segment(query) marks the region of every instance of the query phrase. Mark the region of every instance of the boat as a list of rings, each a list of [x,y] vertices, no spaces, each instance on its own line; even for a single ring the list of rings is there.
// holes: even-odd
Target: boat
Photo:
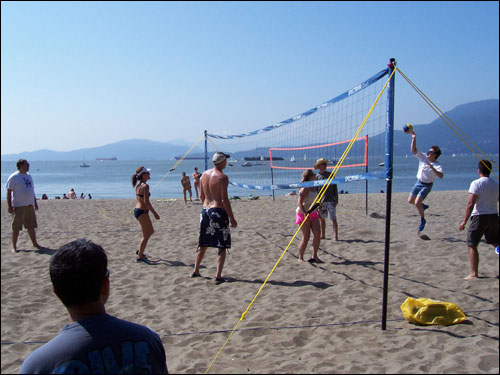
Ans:
[[[456,157],[456,154],[454,153],[453,152],[452,157]]]
[[[290,162],[296,162],[295,158],[292,154],[291,160],[290,158]]]
[[[236,163],[239,161],[236,159],[228,159],[228,162],[232,163]]]
[[[242,167],[248,167],[252,166],[252,163],[246,162],[242,164]]]
[[[117,160],[117,157],[115,156],[107,158],[96,158],[97,161],[114,160]]]
[[[307,160],[307,157],[305,153],[304,158],[304,160]]]
[[[83,161],[80,165],[80,167],[89,167],[91,166],[85,163]]]

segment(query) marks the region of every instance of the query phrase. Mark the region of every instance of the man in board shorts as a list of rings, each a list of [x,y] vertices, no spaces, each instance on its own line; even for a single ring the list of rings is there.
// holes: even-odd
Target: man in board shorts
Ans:
[[[238,226],[234,217],[227,191],[228,187],[228,178],[222,171],[226,167],[228,155],[221,152],[216,152],[212,158],[214,168],[208,170],[203,173],[201,179],[200,192],[200,196],[203,206],[200,217],[200,226],[199,241],[194,269],[190,277],[200,277],[199,269],[203,258],[208,247],[214,247],[218,248],[218,255],[216,279],[216,286],[226,280],[222,276],[222,270],[224,265],[226,254],[226,250],[231,247],[230,229],[229,224],[234,228]]]
[[[36,214],[35,213],[38,209],[38,205],[36,199],[33,180],[29,172],[29,164],[27,160],[23,159],[19,159],[17,163],[17,171],[10,175],[6,183],[7,195],[8,213],[13,214],[12,227],[12,248],[11,252],[17,252],[17,242],[19,234],[23,226],[27,229],[30,238],[34,247],[38,249],[42,249],[36,239],[35,227],[37,228]]]
[[[464,279],[468,280],[479,277],[478,272],[479,257],[477,248],[480,241],[484,234],[487,243],[497,247],[499,246],[499,221],[497,205],[499,198],[499,184],[494,180],[489,177],[492,166],[491,162],[487,160],[481,160],[478,165],[478,173],[480,177],[472,182],[469,189],[469,198],[466,207],[464,218],[459,227],[459,231],[463,231],[470,216],[471,218],[471,223],[468,230],[467,237],[467,243],[469,251],[469,257],[471,269],[471,274]]]

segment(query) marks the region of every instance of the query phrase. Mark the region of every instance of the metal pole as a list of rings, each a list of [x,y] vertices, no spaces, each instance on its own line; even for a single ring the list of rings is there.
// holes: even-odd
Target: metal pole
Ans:
[[[205,141],[205,171],[208,169],[208,157],[207,140],[207,130],[204,131]]]
[[[368,215],[368,178],[365,179],[365,214]],[[366,149],[367,159],[368,157],[368,137],[367,135],[366,145]],[[365,169],[366,177],[367,177],[368,173],[368,163],[366,163]]]
[[[387,183],[386,206],[386,222],[385,235],[384,270],[383,295],[382,318],[382,330],[386,330],[388,289],[389,264],[390,242],[390,229],[391,209],[392,189],[393,167],[393,145],[394,123],[394,105],[395,83],[395,76],[392,76],[389,84],[388,95],[387,116],[386,133],[385,156],[386,179]],[[389,75],[391,75],[396,66],[396,60],[392,57],[388,65],[389,69]]]

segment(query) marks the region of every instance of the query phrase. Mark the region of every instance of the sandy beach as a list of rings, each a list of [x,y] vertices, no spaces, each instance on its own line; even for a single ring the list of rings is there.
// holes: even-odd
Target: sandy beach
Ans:
[[[364,194],[339,195],[338,217],[340,242],[333,241],[331,222],[327,221],[327,239],[321,242],[319,254],[323,264],[299,263],[297,257],[301,234],[295,239],[241,323],[210,369],[212,373],[499,373],[499,259],[492,246],[480,244],[480,280],[464,281],[470,270],[465,233],[458,230],[468,196],[467,191],[431,192],[425,203],[431,206],[426,212],[428,241],[416,236],[419,219],[416,209],[407,203],[407,193],[393,194],[387,330],[381,330],[385,221],[385,194],[369,194],[367,215]],[[208,368],[297,230],[295,222],[296,197],[262,197],[255,201],[244,198],[231,203],[239,226],[232,230],[232,245],[223,273],[227,283],[215,285],[216,249],[208,249],[201,270],[202,278],[190,278],[198,239],[200,202],[184,204],[183,200],[152,199],[152,203],[162,218],[154,223],[155,231],[145,251],[155,264],[136,263],[135,254],[141,237],[140,226],[130,211],[134,206],[134,199],[111,200],[39,201],[37,239],[47,249],[38,251],[33,248],[26,231],[21,232],[18,243],[19,253],[11,254],[11,220],[5,200],[1,202],[1,333],[1,373],[18,373],[21,364],[28,354],[55,336],[67,321],[66,310],[53,293],[48,270],[50,256],[63,244],[79,238],[87,238],[103,246],[108,256],[112,294],[106,306],[108,314],[152,327],[161,337],[166,350],[168,368],[171,373],[204,373]],[[407,297],[436,299],[458,304],[468,317],[464,323],[450,326],[415,326],[404,319],[400,307]],[[306,258],[313,253],[309,245]]]

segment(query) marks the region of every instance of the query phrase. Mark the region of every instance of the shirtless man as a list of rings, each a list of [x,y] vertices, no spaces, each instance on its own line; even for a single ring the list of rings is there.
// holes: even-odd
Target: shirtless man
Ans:
[[[182,172],[181,184],[183,188],[184,201],[186,205],[187,204],[186,193],[187,190],[189,193],[191,203],[192,201],[192,194],[191,185],[189,177],[190,176],[186,176],[186,172]]]
[[[233,215],[230,202],[227,191],[228,187],[228,178],[222,171],[226,167],[228,155],[217,151],[212,158],[214,168],[208,170],[203,173],[201,179],[200,194],[200,198],[203,204],[201,215],[199,242],[194,269],[190,277],[200,277],[199,269],[203,258],[208,247],[214,247],[218,248],[218,254],[216,280],[216,286],[226,280],[221,277],[226,255],[226,249],[231,248],[231,241],[229,223],[232,228],[237,228],[237,223]]]

